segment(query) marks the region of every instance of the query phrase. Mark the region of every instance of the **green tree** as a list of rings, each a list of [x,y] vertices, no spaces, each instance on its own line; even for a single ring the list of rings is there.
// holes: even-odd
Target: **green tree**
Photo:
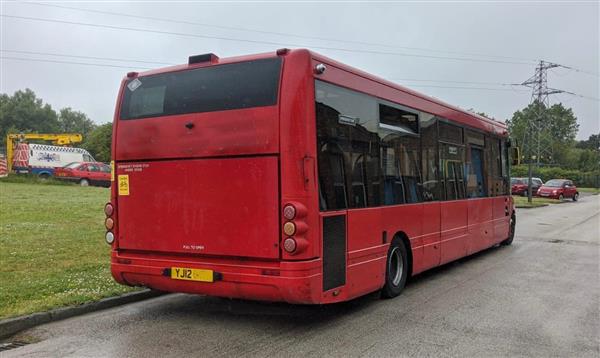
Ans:
[[[60,131],[66,133],[79,133],[83,134],[84,138],[93,130],[96,126],[92,120],[90,120],[86,114],[82,112],[73,110],[69,107],[60,110],[58,117],[60,127]]]
[[[5,139],[9,129],[13,132],[28,132],[51,133],[59,131],[60,127],[57,114],[49,104],[44,104],[42,99],[38,98],[33,91],[29,89],[16,91],[12,96],[5,94],[0,94],[0,133],[2,145],[5,145]]]
[[[112,123],[107,123],[98,126],[92,130],[84,141],[82,147],[89,151],[96,160],[104,162],[109,162],[111,157],[112,128]]]
[[[600,151],[600,133],[598,134],[594,134],[590,135],[588,139],[586,140],[579,141],[576,145],[577,148],[586,149],[588,149]]]
[[[535,102],[530,104],[525,108],[514,113],[511,119],[507,120],[508,127],[514,142],[522,147],[529,124],[538,120],[540,115],[547,125],[546,133],[543,133],[544,137],[550,138],[552,148],[554,153],[554,161],[560,163],[565,163],[567,160],[567,153],[569,149],[573,147],[575,138],[579,127],[577,120],[571,108],[566,108],[560,103],[547,107],[541,103]]]

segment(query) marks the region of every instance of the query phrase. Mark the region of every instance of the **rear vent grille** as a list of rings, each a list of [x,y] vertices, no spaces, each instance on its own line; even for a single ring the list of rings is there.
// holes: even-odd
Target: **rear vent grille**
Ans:
[[[346,226],[345,215],[323,217],[323,291],[326,291],[346,284]]]

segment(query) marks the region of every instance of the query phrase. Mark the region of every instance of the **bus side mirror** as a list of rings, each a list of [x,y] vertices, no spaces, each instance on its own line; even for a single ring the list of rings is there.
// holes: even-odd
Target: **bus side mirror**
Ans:
[[[511,161],[511,165],[515,166],[521,164],[521,157],[519,147],[510,147],[509,149],[509,153]]]

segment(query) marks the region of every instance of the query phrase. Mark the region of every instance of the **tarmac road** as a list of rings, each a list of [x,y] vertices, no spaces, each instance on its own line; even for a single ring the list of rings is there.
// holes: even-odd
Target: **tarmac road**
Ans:
[[[257,356],[310,357],[335,356],[353,357],[366,356],[565,356],[600,357],[600,216],[600,196],[586,196],[576,203],[571,202],[538,209],[522,209],[518,211],[517,236],[512,246],[495,248],[415,277],[401,296],[390,300],[381,300],[372,295],[342,304],[317,307],[235,301],[187,295],[169,295],[41,326],[22,333],[18,338],[39,341],[1,353],[1,357],[181,357]]]

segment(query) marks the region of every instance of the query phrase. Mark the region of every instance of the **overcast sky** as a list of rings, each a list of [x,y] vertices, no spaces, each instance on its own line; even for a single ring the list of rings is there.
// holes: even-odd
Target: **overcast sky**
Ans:
[[[55,109],[70,107],[84,112],[97,123],[112,121],[119,82],[126,72],[186,62],[189,55],[212,52],[221,57],[271,51],[283,47],[307,47],[340,61],[464,108],[482,111],[499,120],[505,120],[530,102],[531,92],[526,88],[501,84],[523,82],[534,74],[536,61],[541,59],[572,67],[586,72],[557,68],[548,72],[549,87],[567,90],[593,99],[586,99],[565,94],[551,95],[551,102],[560,102],[573,109],[580,123],[579,139],[600,131],[599,94],[599,6],[597,2],[419,2],[353,3],[277,2],[130,2],[74,1],[37,3],[1,2],[1,51],[0,92],[12,94],[16,90],[29,88]],[[108,14],[103,12],[176,20],[171,22]],[[30,59],[99,64],[104,67],[67,63],[30,61]],[[122,27],[176,33],[181,35],[127,30]],[[456,60],[448,57],[496,61],[492,62]],[[67,55],[117,59],[86,59]],[[16,18],[7,16],[31,17],[39,20]],[[46,23],[38,19],[60,20]],[[80,11],[63,7],[68,7],[94,11]],[[81,23],[105,26],[86,26]],[[180,33],[204,36],[185,36]]]

